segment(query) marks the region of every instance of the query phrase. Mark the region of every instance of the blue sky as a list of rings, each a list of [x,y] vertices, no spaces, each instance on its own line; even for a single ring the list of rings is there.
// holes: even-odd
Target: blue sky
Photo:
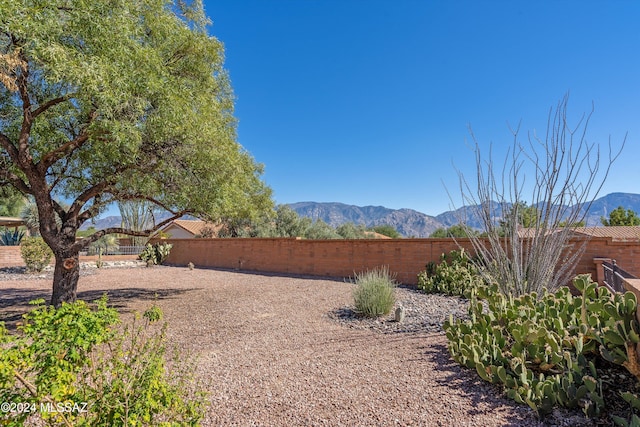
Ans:
[[[470,148],[470,125],[484,153],[492,143],[495,158],[502,161],[504,151],[513,141],[507,124],[544,134],[548,112],[568,91],[570,120],[595,107],[586,140],[601,143],[605,151],[609,137],[616,148],[627,133],[627,145],[600,195],[618,191],[640,193],[640,30],[640,1],[556,1],[280,0],[205,0],[205,11],[213,22],[209,32],[225,44],[227,65],[236,97],[239,142],[265,167],[264,181],[273,188],[276,203],[311,201],[412,208],[434,216],[453,207],[445,187],[452,193],[454,206],[461,206],[456,168],[471,178],[475,173],[474,155]]]

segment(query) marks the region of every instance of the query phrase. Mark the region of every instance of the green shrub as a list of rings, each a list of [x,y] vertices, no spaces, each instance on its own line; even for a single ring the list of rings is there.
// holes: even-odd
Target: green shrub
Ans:
[[[147,265],[158,265],[163,263],[166,259],[170,253],[170,251],[172,248],[172,244],[164,243],[156,243],[154,246],[148,243],[140,254],[139,257],[141,260],[147,262]]]
[[[356,312],[361,315],[367,317],[377,317],[388,314],[395,304],[395,298],[394,293],[395,283],[394,279],[390,274],[387,267],[381,267],[355,275],[355,279],[356,287],[353,292]]]
[[[418,274],[417,287],[427,293],[440,293],[448,295],[458,295],[468,297],[471,289],[472,289],[484,283],[482,278],[466,253],[463,249],[459,251],[455,249],[448,254],[441,254],[441,263],[436,265],[432,262],[426,265],[426,270]]]
[[[28,237],[21,240],[21,255],[27,267],[27,271],[34,272],[41,272],[51,261],[53,254],[49,247],[41,237]]]
[[[106,297],[102,297],[94,311],[84,302],[63,305],[59,308],[40,306],[24,316],[24,323],[17,334],[11,334],[0,324],[0,346],[4,349],[0,354],[0,401],[21,404],[30,411],[0,413],[0,425],[20,426],[29,417],[35,417],[50,426],[111,426],[198,425],[204,414],[204,395],[185,386],[193,379],[194,366],[173,355],[167,366],[165,338],[166,324],[158,330],[151,322],[160,318],[159,308],[153,307],[142,316],[137,315],[131,325],[120,328],[118,313],[107,306]],[[72,410],[63,412],[43,411],[43,407],[55,408],[59,404],[71,405]]]
[[[640,369],[637,360],[636,344],[640,342],[639,327],[636,317],[637,302],[634,293],[612,294],[591,281],[590,275],[579,275],[574,281],[575,286],[582,294],[574,298],[566,286],[553,293],[527,294],[517,298],[499,293],[497,285],[483,286],[471,291],[470,321],[454,321],[451,317],[444,325],[450,352],[457,362],[476,371],[485,380],[503,386],[507,396],[518,402],[527,404],[541,416],[552,411],[554,406],[579,407],[590,417],[598,416],[605,408],[601,381],[596,367],[600,365],[598,358],[623,366],[639,379]],[[485,299],[487,309],[477,298]]]

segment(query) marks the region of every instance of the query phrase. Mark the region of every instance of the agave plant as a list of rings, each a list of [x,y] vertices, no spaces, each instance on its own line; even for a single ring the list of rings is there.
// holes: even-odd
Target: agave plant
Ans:
[[[15,229],[12,231],[6,228],[0,232],[0,245],[5,246],[18,246],[25,235],[26,234],[24,230]]]

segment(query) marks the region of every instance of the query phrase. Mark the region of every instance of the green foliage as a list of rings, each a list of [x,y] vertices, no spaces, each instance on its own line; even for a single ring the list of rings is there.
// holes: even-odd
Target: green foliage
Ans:
[[[451,317],[444,325],[450,351],[454,359],[462,365],[475,370],[485,380],[503,386],[508,397],[520,403],[526,403],[541,416],[551,411],[555,406],[580,407],[588,417],[598,416],[605,408],[601,382],[598,378],[597,359],[602,358],[622,365],[639,379],[636,345],[640,340],[638,336],[639,327],[636,318],[637,302],[634,293],[612,294],[591,281],[590,275],[580,275],[573,282],[581,295],[574,298],[566,286],[553,293],[527,294],[516,298],[499,293],[497,286],[482,286],[471,292],[470,321],[454,321]],[[478,299],[485,299],[486,307]]]
[[[355,282],[356,286],[353,292],[356,313],[366,317],[377,317],[388,314],[395,304],[395,298],[394,294],[395,282],[387,267],[381,267],[373,270],[369,270],[363,273],[355,275]]]
[[[40,236],[39,227],[39,218],[37,208],[37,206],[34,201],[30,200],[23,205],[20,212],[20,216],[23,220],[31,236]]]
[[[173,245],[166,243],[157,243],[153,245],[148,243],[140,254],[139,257],[141,260],[147,262],[147,265],[157,265],[161,264],[169,256],[171,249]]]
[[[455,295],[469,297],[471,290],[484,283],[484,281],[471,261],[466,252],[463,250],[454,250],[447,254],[442,253],[440,264],[436,265],[432,263],[427,264],[426,270],[418,274],[417,287],[427,293],[440,293],[448,295]]]
[[[178,217],[190,213],[206,219],[233,218],[252,220],[274,207],[270,190],[261,179],[263,168],[237,141],[233,91],[225,68],[223,43],[207,33],[209,22],[200,0],[46,1],[0,1],[0,141],[0,173],[4,180],[21,192],[34,196],[42,236],[56,254],[76,255],[92,238],[77,243],[74,235],[83,223],[104,212],[112,202],[146,200]],[[71,292],[53,292],[73,300],[77,284],[77,270],[73,268],[55,274],[54,288],[70,283]],[[71,202],[66,207],[56,201],[55,196]],[[123,231],[116,227],[106,233]]]
[[[470,236],[479,234],[478,232],[472,229],[464,224],[457,224],[447,228],[439,228],[434,231],[429,237],[434,238],[467,238]]]
[[[49,247],[41,237],[27,237],[22,239],[21,244],[20,242],[21,250],[20,248],[22,258],[26,265],[27,271],[36,272],[42,271],[51,261],[53,254]]]
[[[315,221],[306,229],[303,237],[307,239],[325,240],[328,239],[340,239],[341,237],[336,231],[335,229],[321,219]]]
[[[119,243],[116,235],[112,234],[108,234],[103,236],[89,245],[88,249],[89,254],[95,254],[97,253],[104,254],[110,251],[116,251],[119,247]]]
[[[18,246],[25,235],[25,231],[16,228],[12,231],[7,228],[0,231],[0,246]]]
[[[585,227],[586,223],[583,219],[579,221],[573,222],[562,221],[558,223],[558,228],[572,228]]]
[[[0,216],[15,217],[19,215],[22,208],[25,203],[25,199],[24,195],[17,191],[12,187],[8,186],[0,187]]]
[[[534,228],[541,222],[541,211],[535,206],[528,206],[526,202],[519,202],[512,205],[510,209],[506,212],[504,214],[505,219],[500,221],[500,225],[503,229],[508,227],[512,224],[517,224],[525,228]],[[511,220],[515,217],[515,221]]]
[[[266,237],[303,237],[312,224],[312,220],[307,217],[302,217],[287,205],[279,205],[276,209],[276,215],[272,230]]]
[[[58,308],[39,306],[24,316],[25,321],[18,334],[12,335],[0,325],[0,341],[4,350],[0,355],[0,401],[20,403],[35,410],[0,414],[0,424],[14,426],[23,425],[27,417],[33,414],[51,426],[71,425],[86,426],[197,425],[204,415],[204,394],[185,386],[193,377],[193,364],[180,362],[176,355],[167,363],[165,337],[166,324],[158,330],[150,324],[161,317],[161,310],[155,306],[144,313],[144,321],[140,325],[140,316],[136,315],[133,323],[119,330],[119,316],[114,309],[108,308],[106,296],[99,300],[94,310],[81,301]],[[74,410],[63,412],[40,411],[42,405],[66,404],[76,405]]]
[[[207,225],[201,229],[200,233],[196,234],[193,238],[214,238],[216,235],[216,231],[214,227],[209,225]]]
[[[76,234],[76,237],[85,237],[93,235],[94,233],[98,231],[94,226],[91,226],[84,230],[78,230]]]
[[[335,231],[341,238],[346,239],[361,239],[368,238],[366,226],[362,225],[357,225],[351,222],[347,222],[337,227]]]
[[[372,233],[365,226],[352,223],[345,223],[335,228],[320,219],[314,221],[310,218],[301,216],[287,205],[278,205],[274,211],[254,220],[227,218],[222,221],[223,226],[218,232],[217,236],[222,238],[243,237],[261,237],[265,238],[274,237],[302,238],[307,239],[365,239],[372,238]],[[399,233],[390,226],[374,227],[374,231],[380,230],[386,235],[396,238],[400,237]]]
[[[308,217],[301,216],[287,205],[278,205],[274,211],[253,220],[233,218],[226,218],[222,220],[222,227],[216,235],[221,238],[249,237],[272,238],[282,237],[291,238],[318,239],[368,239],[373,237],[371,231],[372,230],[394,238],[402,237],[393,227],[385,225],[368,229],[363,225],[350,222],[345,223],[335,228],[320,219],[314,221]]]
[[[370,229],[374,231],[376,231],[375,232],[389,237],[394,239],[403,237],[400,234],[393,226],[385,224],[383,225],[376,226]]]
[[[601,217],[601,223],[605,226],[635,226],[640,225],[640,218],[634,210],[630,209],[625,210],[622,206],[617,207],[617,208],[610,212],[609,219],[604,218],[606,217]]]
[[[621,392],[621,396],[630,406],[630,410],[631,414],[630,419],[626,419],[618,416],[613,416],[612,418],[616,425],[624,427],[640,427],[640,418],[638,415],[640,412],[640,398],[636,395],[632,393],[628,392]]]

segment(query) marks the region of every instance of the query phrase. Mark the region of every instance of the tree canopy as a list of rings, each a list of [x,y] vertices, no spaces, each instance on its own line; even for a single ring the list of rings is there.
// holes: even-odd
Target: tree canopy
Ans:
[[[32,195],[38,208],[40,233],[56,256],[53,304],[75,299],[78,251],[108,233],[147,234],[152,230],[134,231],[120,227],[99,231],[76,243],[75,233],[82,223],[97,215],[115,201],[146,200],[173,214],[165,223],[186,213],[193,213],[208,219],[227,217],[252,217],[272,207],[271,193],[261,180],[261,166],[237,143],[232,91],[227,73],[223,67],[223,47],[221,42],[207,34],[206,27],[209,23],[200,1],[164,0],[91,0],[44,0],[36,2],[0,0],[0,187],[10,185],[24,195]],[[56,294],[56,286],[66,282],[62,296]],[[71,201],[67,209],[55,201],[61,199]]]
[[[606,217],[601,217],[601,223],[605,226],[635,226],[640,225],[640,218],[634,210],[630,209],[625,210],[623,206],[620,206],[610,212],[609,219],[604,218]]]
[[[388,237],[396,239],[396,238],[400,238],[403,236],[391,225],[386,224],[382,225],[378,225],[370,229],[378,233],[384,235]]]
[[[476,235],[479,233],[475,230],[474,230],[465,224],[457,224],[451,226],[447,228],[439,228],[434,231],[429,237],[434,238],[467,238],[472,235]]]

